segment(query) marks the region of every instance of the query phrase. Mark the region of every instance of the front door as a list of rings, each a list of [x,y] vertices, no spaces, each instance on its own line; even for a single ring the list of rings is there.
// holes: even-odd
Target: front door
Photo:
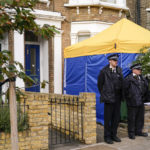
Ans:
[[[26,44],[25,47],[25,64],[26,74],[32,78],[32,79],[37,83],[32,86],[30,87],[29,88],[27,84],[26,87],[26,91],[39,92],[40,92],[40,60],[39,45],[32,45]]]

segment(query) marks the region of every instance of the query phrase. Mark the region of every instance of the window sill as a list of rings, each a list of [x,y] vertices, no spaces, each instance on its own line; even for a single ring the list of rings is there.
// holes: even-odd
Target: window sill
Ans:
[[[96,3],[82,3],[78,4],[80,3],[74,4],[64,4],[65,7],[81,7],[94,6],[108,8],[122,10],[120,9],[127,11],[129,10],[129,8],[125,6],[111,3],[103,2],[100,2]]]
[[[43,3],[47,3],[49,1],[47,0],[39,0],[39,2]]]
[[[147,8],[146,11],[149,12],[150,12],[150,8]]]

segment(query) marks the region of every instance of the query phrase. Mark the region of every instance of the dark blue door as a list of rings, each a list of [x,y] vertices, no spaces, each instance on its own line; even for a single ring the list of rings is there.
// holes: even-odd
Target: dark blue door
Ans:
[[[35,83],[32,87],[28,87],[26,84],[26,91],[39,92],[40,92],[40,60],[39,45],[30,45],[26,44],[25,47],[25,64],[26,74],[32,78],[36,83],[36,85]]]

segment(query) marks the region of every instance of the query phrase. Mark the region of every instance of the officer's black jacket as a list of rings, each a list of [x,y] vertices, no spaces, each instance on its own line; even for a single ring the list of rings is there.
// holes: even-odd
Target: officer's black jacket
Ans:
[[[108,65],[102,69],[99,74],[98,79],[97,85],[101,96],[101,98],[100,96],[101,102],[110,103],[115,103],[119,98],[119,101],[122,97],[122,89],[123,85],[122,87],[123,79],[122,70],[121,68],[117,66],[116,69],[117,74],[116,75],[116,79],[113,78],[111,68],[110,70],[109,65]]]
[[[148,83],[146,79],[141,75],[140,76],[140,82],[134,77],[132,73],[126,77],[123,84],[124,90],[123,89],[124,93],[124,98],[126,99],[128,107],[129,106],[139,106],[143,104],[146,99],[147,94],[148,90]]]

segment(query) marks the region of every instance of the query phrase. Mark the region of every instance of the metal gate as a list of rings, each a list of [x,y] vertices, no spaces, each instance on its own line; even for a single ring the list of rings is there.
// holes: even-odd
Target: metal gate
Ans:
[[[83,142],[83,114],[84,104],[83,102],[79,102],[79,98],[77,97],[73,97],[71,98],[51,98],[50,101],[50,114],[49,112],[50,117],[49,134],[49,147],[50,149],[54,149],[54,146],[59,144],[63,144],[70,143],[77,141],[77,140]]]

